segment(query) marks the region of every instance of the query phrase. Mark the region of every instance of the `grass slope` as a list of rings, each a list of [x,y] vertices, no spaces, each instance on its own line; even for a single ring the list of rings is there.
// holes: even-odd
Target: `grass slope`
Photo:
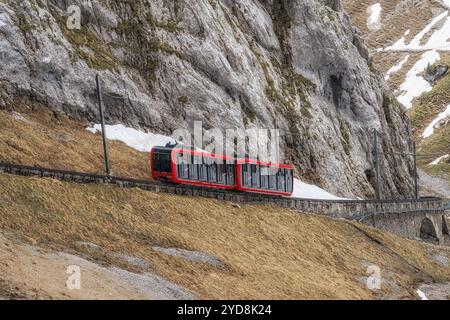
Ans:
[[[425,129],[439,114],[445,110],[450,103],[450,71],[446,75],[435,83],[432,90],[418,98],[410,112],[410,116],[412,120],[416,140],[420,142],[420,148],[419,153],[427,157],[419,161],[420,166],[429,174],[436,175],[446,179],[450,182],[450,161],[444,162],[436,166],[431,166],[428,164],[439,157],[450,153],[450,125],[447,123],[438,128],[432,136],[423,140],[421,136]],[[450,66],[450,55],[444,54],[442,60],[437,64],[442,65]]]
[[[201,299],[317,299],[416,298],[415,287],[422,281],[450,281],[450,270],[434,263],[431,254],[435,249],[450,258],[449,250],[404,239],[354,223],[301,214],[268,206],[246,205],[238,208],[229,203],[205,199],[153,193],[110,186],[70,184],[53,180],[0,175],[0,230],[18,235],[39,246],[59,250],[75,250],[103,264],[118,265],[112,253],[124,253],[150,261],[152,271],[197,293]],[[151,249],[155,246],[182,248],[209,253],[225,262],[222,268],[169,256]],[[383,287],[381,292],[372,292],[360,281],[366,274],[368,263],[377,265],[382,269]],[[105,250],[101,255],[87,248],[82,249],[76,244],[80,242],[94,243]],[[134,268],[121,264],[123,268]]]
[[[36,106],[32,109],[21,107],[11,106],[11,110],[0,110],[0,161],[19,164],[95,173],[103,173],[103,148],[100,134],[95,135],[86,130],[89,124],[76,122],[62,115],[55,114],[42,107]],[[110,161],[114,175],[142,178],[149,178],[150,172],[148,154],[141,153],[120,142],[109,141]]]

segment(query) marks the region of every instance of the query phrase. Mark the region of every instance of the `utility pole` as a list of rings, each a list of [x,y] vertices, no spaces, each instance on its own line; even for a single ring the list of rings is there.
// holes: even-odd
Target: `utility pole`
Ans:
[[[276,158],[276,162],[279,163],[280,161],[280,157],[279,142],[278,125],[277,121],[278,120],[274,119],[275,137],[270,137],[275,140]]]
[[[417,161],[416,144],[414,141],[413,146],[413,150],[414,168],[414,174],[415,192],[415,197],[417,201],[419,198],[418,182],[418,178]]]
[[[381,177],[380,160],[379,156],[378,137],[378,131],[375,129],[373,129],[374,135],[374,158],[375,162],[376,182],[376,194],[377,200],[381,200]]]
[[[103,144],[104,155],[105,169],[106,175],[110,175],[111,174],[110,169],[109,158],[107,141],[106,136],[106,132],[104,114],[103,102],[101,88],[100,78],[98,74],[96,76],[96,83],[97,93],[98,103],[100,111],[101,123],[102,134]]]

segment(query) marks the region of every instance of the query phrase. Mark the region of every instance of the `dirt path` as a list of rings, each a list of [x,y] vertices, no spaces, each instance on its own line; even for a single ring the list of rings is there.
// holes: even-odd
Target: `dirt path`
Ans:
[[[14,237],[0,234],[0,299],[86,299],[90,300],[103,299],[121,300],[126,299],[143,299],[147,300],[162,299],[192,299],[193,295],[186,290],[154,274],[136,274],[118,268],[101,266],[77,256],[65,253],[49,251],[24,244]],[[67,272],[70,266],[80,267],[80,289],[69,290],[66,283],[71,275]]]

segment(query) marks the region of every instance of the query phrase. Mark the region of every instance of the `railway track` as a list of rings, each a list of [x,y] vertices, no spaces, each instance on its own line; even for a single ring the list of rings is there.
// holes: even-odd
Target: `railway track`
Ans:
[[[4,163],[0,163],[0,173],[24,176],[30,176],[57,179],[63,181],[87,184],[109,184],[124,188],[137,188],[148,191],[170,193],[180,195],[205,197],[241,203],[270,203],[285,208],[289,208],[308,213],[323,214],[346,219],[361,220],[378,214],[409,213],[421,211],[428,212],[442,211],[449,205],[438,198],[428,198],[416,200],[386,200],[382,201],[362,200],[321,200],[290,198],[283,198],[274,196],[245,193],[184,185],[175,185],[167,183],[153,181],[86,173],[20,165]]]
[[[207,194],[211,195],[216,194],[218,199],[241,196],[242,195],[232,191],[184,185],[175,185],[170,183],[166,183],[158,181],[145,180],[122,177],[112,176],[71,171],[38,167],[20,165],[4,163],[0,163],[0,173],[4,173],[21,176],[30,176],[56,179],[62,181],[72,182],[86,184],[110,184],[125,188],[138,188],[148,191],[163,192],[189,195],[198,192],[200,196]],[[246,200],[261,201],[267,201],[274,200],[278,197],[261,195],[245,194]]]

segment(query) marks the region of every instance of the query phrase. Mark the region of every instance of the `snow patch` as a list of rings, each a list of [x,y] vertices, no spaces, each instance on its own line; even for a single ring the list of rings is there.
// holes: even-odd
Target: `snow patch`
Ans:
[[[432,87],[429,82],[419,75],[421,73],[425,71],[428,66],[433,64],[440,60],[440,54],[436,50],[432,50],[424,53],[421,57],[407,74],[405,82],[400,86],[400,92],[404,92],[398,98],[399,102],[403,104],[408,109],[412,107],[412,103],[413,99],[420,96],[424,93],[431,91]]]
[[[401,70],[403,66],[409,59],[410,55],[407,55],[404,59],[390,69],[388,71],[386,75],[385,80],[389,80],[390,76],[395,73]]]
[[[448,105],[446,110],[438,115],[436,119],[434,119],[432,123],[428,126],[422,135],[422,136],[424,139],[428,138],[432,135],[434,134],[434,130],[445,120],[450,117],[450,105]]]
[[[421,50],[450,50],[450,43],[446,41],[448,40],[449,36],[448,32],[450,24],[450,17],[448,17],[448,11],[446,11],[436,17],[421,31],[417,34],[409,44],[406,44],[405,36],[400,39],[391,46],[386,48],[385,47],[385,51],[403,51],[410,50],[408,51]],[[430,32],[435,25],[441,21],[447,17],[446,21],[440,29],[436,30],[425,44],[421,44],[422,40],[427,33]]]
[[[450,155],[447,154],[447,155],[440,157],[432,162],[429,164],[433,166],[440,164],[443,161],[449,158],[450,158]]]
[[[128,145],[128,146],[141,152],[150,152],[154,146],[163,146],[169,143],[173,143],[176,141],[172,138],[167,136],[162,135],[143,132],[132,128],[126,127],[121,124],[115,125],[105,125],[107,139],[119,141],[123,142]],[[97,124],[91,128],[87,128],[87,130],[93,133],[102,132],[101,125]]]
[[[378,30],[380,27],[380,20],[382,9],[380,2],[370,6],[367,11],[368,11],[369,16],[367,22],[367,26],[372,29]]]
[[[419,288],[417,291],[418,296],[422,299],[421,300],[425,301],[429,300],[424,292],[422,292]]]
[[[428,24],[407,44],[405,38],[410,32],[410,30],[406,31],[403,37],[390,46],[384,49],[384,51],[426,51],[419,60],[408,73],[405,81],[401,86],[399,91],[402,93],[398,98],[399,102],[403,104],[407,108],[411,108],[413,99],[432,89],[431,85],[422,77],[417,75],[424,71],[428,65],[431,65],[440,60],[440,56],[438,51],[450,51],[450,42],[448,41],[450,37],[450,20],[449,11],[445,11],[437,16]],[[424,37],[431,32],[432,32],[428,40],[423,44]],[[446,6],[450,7],[450,0],[443,0]],[[443,25],[439,28],[437,27],[439,23]],[[390,74],[388,72],[387,80]]]
[[[307,184],[295,178],[294,183],[294,190],[293,197],[298,198],[304,199],[325,200],[347,200],[349,199],[340,198],[324,190],[317,186],[313,185]]]

